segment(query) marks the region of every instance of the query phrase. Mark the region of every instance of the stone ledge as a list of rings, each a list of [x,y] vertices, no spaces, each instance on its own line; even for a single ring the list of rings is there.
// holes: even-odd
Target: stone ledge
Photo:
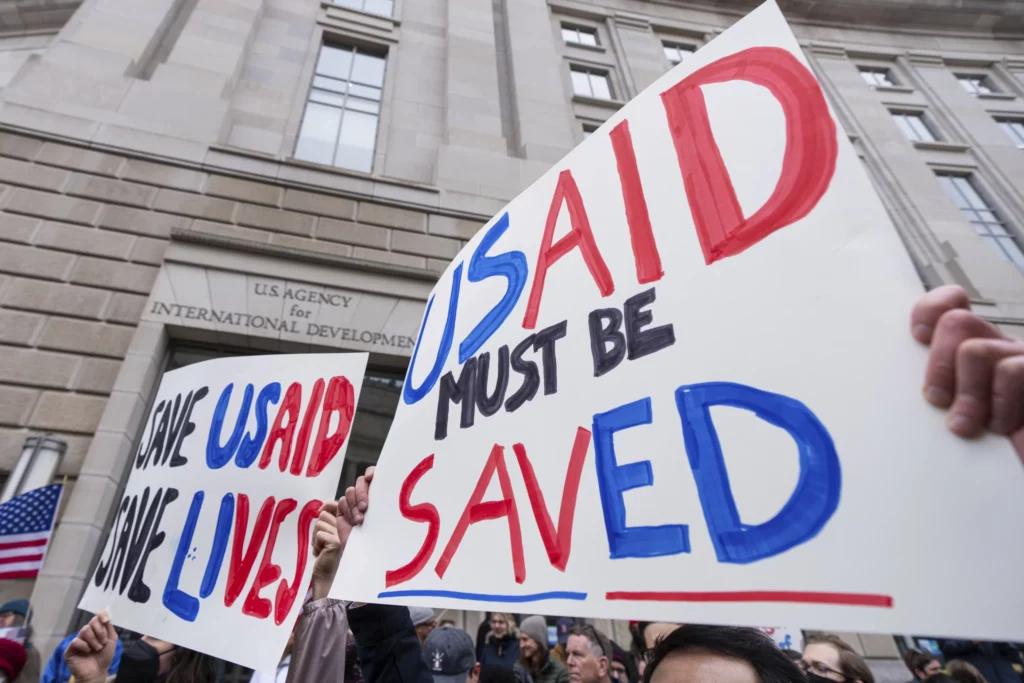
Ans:
[[[223,236],[190,229],[174,228],[171,232],[172,241],[191,243],[224,248],[242,252],[288,258],[304,262],[327,265],[341,265],[354,270],[390,275],[396,275],[428,282],[436,282],[438,274],[430,271],[333,254],[327,254],[276,244],[270,244]]]

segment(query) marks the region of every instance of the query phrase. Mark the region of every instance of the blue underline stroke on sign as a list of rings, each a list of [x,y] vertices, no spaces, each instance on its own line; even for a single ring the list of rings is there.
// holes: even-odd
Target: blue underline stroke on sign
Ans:
[[[429,597],[442,597],[476,601],[494,601],[518,603],[560,599],[581,601],[587,598],[587,593],[564,591],[553,591],[519,595],[478,593],[444,590],[398,590],[394,591],[383,591],[378,594],[378,598]]]

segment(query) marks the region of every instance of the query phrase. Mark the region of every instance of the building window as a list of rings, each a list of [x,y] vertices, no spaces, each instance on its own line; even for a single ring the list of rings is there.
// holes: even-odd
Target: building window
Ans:
[[[1019,148],[1024,149],[1024,119],[997,119],[998,124],[1009,136]]]
[[[583,138],[585,139],[587,138],[598,129],[599,126],[591,124],[584,123],[582,126]]]
[[[663,51],[666,58],[673,66],[677,65],[687,57],[695,52],[696,48],[692,45],[670,42],[663,42]]]
[[[584,96],[607,100],[612,98],[608,73],[573,65],[570,70],[574,94]]]
[[[891,112],[893,119],[902,132],[909,140],[919,142],[935,142],[937,138],[931,129],[926,123],[922,114],[918,113],[895,112]]]
[[[390,17],[393,15],[394,0],[332,0],[333,4],[352,9],[369,13]]]
[[[367,52],[360,48],[322,45],[300,130],[294,158],[366,172],[372,169],[385,65],[385,59],[381,56]]]
[[[988,94],[999,92],[987,75],[980,75],[958,74],[957,78],[962,87],[968,92],[975,95]]]
[[[598,46],[596,30],[592,28],[579,27],[562,24],[561,31],[563,40],[567,44],[581,45],[594,47]]]
[[[968,176],[941,173],[937,175],[943,188],[971,224],[976,233],[999,253],[1001,257],[1013,263],[1024,272],[1024,252],[1017,240],[1009,231],[994,207],[985,200],[975,186],[972,177]]]
[[[864,81],[873,87],[892,87],[896,86],[896,82],[890,69],[884,68],[862,67],[859,70]]]

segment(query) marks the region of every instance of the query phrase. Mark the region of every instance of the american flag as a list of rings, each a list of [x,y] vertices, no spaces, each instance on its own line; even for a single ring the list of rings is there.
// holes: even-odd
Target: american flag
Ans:
[[[0,579],[27,578],[36,577],[43,561],[54,523],[62,488],[62,484],[54,484],[26,492],[0,505]]]

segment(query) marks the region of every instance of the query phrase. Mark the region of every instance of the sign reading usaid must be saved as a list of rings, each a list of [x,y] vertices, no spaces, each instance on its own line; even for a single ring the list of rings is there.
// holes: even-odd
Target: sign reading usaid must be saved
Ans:
[[[398,355],[410,355],[415,344],[415,338],[424,303],[418,300],[240,273],[168,262],[161,271],[143,314],[144,319],[189,328],[320,346],[363,349]]]

